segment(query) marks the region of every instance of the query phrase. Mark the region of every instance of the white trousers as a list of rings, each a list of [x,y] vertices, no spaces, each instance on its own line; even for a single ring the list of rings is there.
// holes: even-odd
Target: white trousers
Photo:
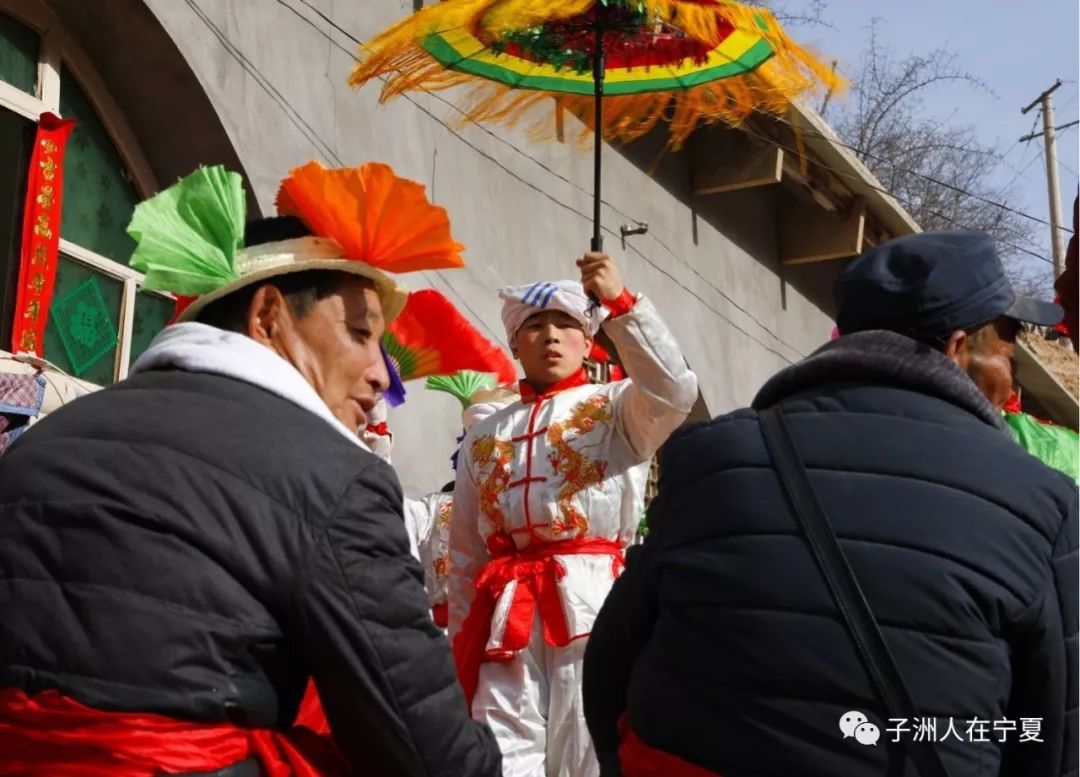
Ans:
[[[586,638],[579,639],[562,648],[549,647],[543,640],[538,614],[534,621],[529,646],[508,662],[486,662],[481,664],[478,685],[471,710],[474,718],[489,725],[496,737],[502,752],[504,777],[599,777],[599,765],[586,725],[582,700],[582,670]]]

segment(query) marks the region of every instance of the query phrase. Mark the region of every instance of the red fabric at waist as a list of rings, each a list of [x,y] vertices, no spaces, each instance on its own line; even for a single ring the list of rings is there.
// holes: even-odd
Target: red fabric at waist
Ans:
[[[445,602],[440,602],[432,605],[432,617],[435,625],[445,630],[448,624],[448,604]]]
[[[526,647],[529,641],[535,611],[539,609],[545,641],[551,646],[560,647],[567,645],[575,635],[570,635],[557,590],[557,581],[566,574],[556,557],[574,555],[607,555],[612,557],[612,575],[617,576],[622,566],[622,550],[616,542],[598,538],[588,539],[580,538],[556,543],[533,545],[528,548],[497,555],[487,563],[474,583],[477,592],[460,631],[454,639],[453,649],[458,676],[470,707],[478,680],[480,664],[487,660],[509,660],[513,653]],[[502,650],[497,654],[489,653],[486,648],[491,635],[491,624],[496,604],[504,588],[513,581],[517,582],[502,641]]]
[[[330,727],[313,679],[309,678],[304,695],[300,704],[294,726],[307,728],[319,735],[324,736],[330,736]]]
[[[670,753],[650,746],[641,741],[629,722],[628,714],[624,712],[618,723],[620,742],[618,753],[620,769],[622,777],[723,777],[717,773],[710,771],[682,759]]]
[[[245,729],[226,723],[194,723],[148,713],[102,711],[86,706],[51,689],[30,697],[20,689],[0,689],[0,775],[26,777],[155,777],[161,774],[216,771],[255,757],[269,777],[336,777],[348,774],[330,739],[300,728],[285,732],[266,729]]]

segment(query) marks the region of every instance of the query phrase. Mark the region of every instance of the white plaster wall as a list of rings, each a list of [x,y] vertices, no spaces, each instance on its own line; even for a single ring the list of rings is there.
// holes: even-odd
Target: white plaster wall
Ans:
[[[465,270],[404,276],[411,288],[431,286],[444,292],[493,338],[501,338],[497,286],[574,273],[573,261],[588,245],[591,214],[591,151],[566,143],[534,143],[522,132],[452,124],[457,115],[443,100],[462,100],[461,94],[417,95],[379,107],[377,84],[353,91],[346,83],[356,45],[298,0],[145,0],[189,62],[219,114],[247,171],[264,214],[271,214],[278,180],[291,168],[315,157],[330,165],[356,165],[373,159],[391,164],[398,173],[426,183],[436,202],[448,208],[456,237],[467,246]],[[665,156],[653,178],[646,172],[656,149],[631,147],[624,152],[605,148],[604,226],[614,232],[631,217],[650,223],[649,235],[631,239],[632,250],[623,252],[610,232],[606,244],[619,259],[628,287],[648,294],[666,317],[700,378],[709,412],[718,414],[747,403],[767,376],[824,342],[832,325],[827,316],[778,274],[773,199],[769,191],[695,201],[681,193],[688,179],[685,155]],[[460,424],[456,400],[412,384],[407,405],[390,416],[397,440],[394,460],[408,493],[434,490],[451,477],[449,459]],[[307,0],[313,6],[361,41],[412,10],[412,3],[396,0]],[[815,280],[808,274],[833,271],[801,269],[784,276]]]

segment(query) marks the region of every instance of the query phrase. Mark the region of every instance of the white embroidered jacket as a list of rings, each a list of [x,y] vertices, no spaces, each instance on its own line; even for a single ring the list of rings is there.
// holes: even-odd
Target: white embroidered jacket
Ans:
[[[455,638],[476,594],[473,583],[491,557],[488,544],[494,535],[509,535],[518,549],[571,539],[607,539],[625,549],[632,541],[642,515],[650,458],[688,415],[697,397],[697,377],[687,366],[675,339],[648,299],[640,296],[629,312],[604,322],[604,330],[614,342],[629,378],[615,383],[578,386],[532,402],[517,401],[471,428],[461,447],[450,529],[449,636]],[[611,557],[601,555],[572,555],[556,557],[566,573],[558,582],[560,598],[570,636],[586,636],[615,578]],[[488,649],[499,650],[514,592],[514,581],[504,587],[496,603]]]
[[[417,499],[405,498],[406,522],[415,528],[419,559],[423,568],[425,585],[432,608],[447,604],[447,580],[449,569],[448,544],[453,498],[453,494],[436,492]]]

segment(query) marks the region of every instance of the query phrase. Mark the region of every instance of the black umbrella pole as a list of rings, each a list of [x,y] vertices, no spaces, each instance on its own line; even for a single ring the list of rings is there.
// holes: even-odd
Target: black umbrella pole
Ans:
[[[601,157],[602,147],[602,103],[605,68],[603,46],[603,35],[601,27],[598,23],[596,30],[596,40],[593,66],[594,88],[594,192],[593,215],[593,234],[591,242],[591,251],[599,252],[603,250],[603,241],[601,233],[601,201],[602,161]]]

